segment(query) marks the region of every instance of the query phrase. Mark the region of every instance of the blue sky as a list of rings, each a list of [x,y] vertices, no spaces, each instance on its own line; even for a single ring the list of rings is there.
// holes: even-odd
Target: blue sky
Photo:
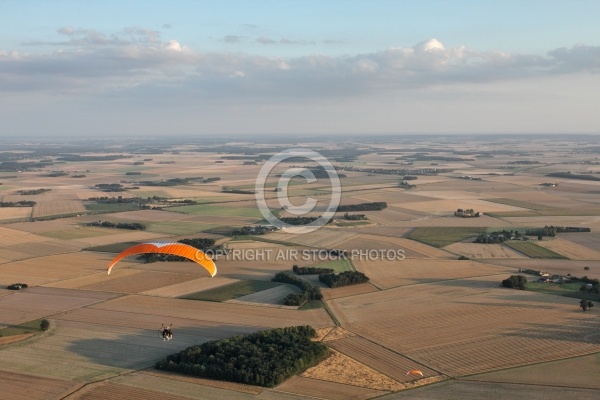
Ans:
[[[600,89],[600,1],[507,0],[401,1],[284,1],[116,1],[0,0],[0,136],[29,135],[199,135],[267,133],[278,134],[398,133],[544,133],[598,133],[600,129],[596,115]]]

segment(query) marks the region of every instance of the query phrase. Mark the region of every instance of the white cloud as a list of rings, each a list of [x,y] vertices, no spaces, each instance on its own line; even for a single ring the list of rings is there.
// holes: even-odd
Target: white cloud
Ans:
[[[448,48],[438,39],[429,39],[410,47],[393,47],[379,51],[351,56],[337,57],[316,54],[293,58],[269,57],[240,53],[202,53],[194,51],[175,40],[163,41],[157,31],[140,28],[127,28],[115,34],[108,35],[94,30],[65,27],[58,32],[69,40],[62,42],[61,50],[40,54],[28,54],[0,51],[0,86],[12,91],[42,91],[105,93],[115,90],[126,90],[144,85],[170,88],[175,91],[195,90],[195,95],[208,98],[234,96],[237,100],[256,98],[276,100],[282,98],[327,98],[360,96],[419,88],[451,86],[458,84],[481,84],[571,73],[599,72],[600,68],[600,47],[579,45],[549,51],[546,56],[507,53],[499,51],[478,52],[465,47]],[[257,40],[264,44],[280,44],[289,42],[262,37]],[[234,43],[242,37],[232,36],[224,38]],[[246,78],[230,80],[231,76]]]

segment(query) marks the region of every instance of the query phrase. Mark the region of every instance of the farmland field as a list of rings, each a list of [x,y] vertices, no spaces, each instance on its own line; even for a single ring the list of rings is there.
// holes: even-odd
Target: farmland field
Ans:
[[[474,237],[486,232],[486,228],[448,227],[418,227],[409,233],[408,237],[414,240],[422,242],[437,247],[442,247]]]
[[[565,257],[574,260],[600,260],[600,251],[595,250],[575,243],[568,240],[568,235],[563,239],[562,237],[554,238],[550,240],[538,241],[537,244]]]
[[[266,281],[246,280],[242,281],[236,282],[214,289],[188,294],[182,297],[182,298],[190,300],[195,300],[221,302],[248,295],[276,287],[281,286],[281,283]]]
[[[220,139],[128,144],[116,141],[81,156],[120,155],[114,159],[58,160],[64,154],[71,154],[78,145],[19,143],[16,149],[3,152],[8,158],[19,152],[18,162],[39,162],[38,153],[56,165],[37,171],[6,172],[1,187],[3,201],[35,200],[35,207],[0,207],[0,316],[0,393],[15,399],[268,399],[276,400],[329,399],[503,399],[600,398],[600,333],[598,297],[590,297],[597,306],[584,313],[579,306],[579,280],[561,285],[537,282],[537,276],[528,275],[528,291],[501,288],[501,281],[528,268],[564,276],[600,278],[600,182],[546,177],[551,172],[595,173],[600,171],[592,149],[598,147],[594,135],[574,139],[540,136],[535,139],[495,136],[489,140],[420,135],[410,139],[393,136],[363,142],[357,137],[342,143],[296,137],[297,145],[325,153],[342,177],[341,205],[386,201],[387,208],[376,211],[353,211],[348,214],[366,214],[366,221],[342,220],[344,212],[336,212],[333,223],[303,235],[280,229],[264,235],[230,236],[239,227],[267,224],[257,207],[255,195],[222,191],[234,188],[254,190],[258,172],[270,156],[289,147],[289,143],[260,143],[260,139]],[[272,389],[197,378],[152,370],[155,361],[196,344],[270,328],[309,324],[332,352],[329,358]],[[219,273],[212,278],[195,262],[142,262],[134,256],[121,260],[109,276],[105,270],[115,254],[136,243],[179,240],[185,238],[212,238],[228,252],[214,256]],[[337,272],[355,270],[367,274],[369,282],[332,289],[319,282],[317,275],[299,277],[319,287],[324,298],[299,307],[282,306],[283,298],[299,288],[270,281],[277,272],[290,271],[293,265],[333,268]],[[591,232],[565,233],[541,241],[476,244],[471,239],[484,232],[541,227],[548,225],[591,228]],[[288,192],[292,205],[304,204],[310,196],[319,202],[308,215],[317,217],[325,211],[332,187],[320,178],[315,184],[295,178]],[[277,166],[267,180],[266,202],[277,215],[294,216],[284,209],[275,190],[281,172],[306,162],[294,160]],[[148,229],[137,231],[85,226],[96,221],[143,223]],[[150,198],[147,210],[135,204],[94,204],[93,197],[119,198]],[[454,218],[457,207],[488,213],[477,218]],[[52,322],[46,333],[16,327],[20,324],[38,325],[42,318]],[[174,179],[192,179],[175,186],[144,185],[140,182]],[[174,339],[164,343],[158,335],[160,326],[173,324]],[[397,187],[403,176],[415,174],[414,189]],[[101,184],[123,184],[122,192],[101,191]],[[52,167],[67,172],[62,176],[46,176]],[[332,250],[346,250],[350,257],[340,260]],[[8,290],[8,284],[27,283],[27,288]],[[419,369],[424,376],[407,374],[412,369]],[[129,171],[143,171],[143,175],[123,175]],[[198,203],[191,205],[176,203],[185,199]],[[559,186],[541,186],[550,179]]]
[[[445,250],[460,255],[475,259],[502,258],[523,258],[523,255],[507,247],[500,244],[467,243],[455,243],[443,248]]]
[[[534,258],[567,259],[567,257],[556,252],[551,250],[545,246],[538,245],[532,242],[510,241],[503,243],[509,247],[529,257]]]

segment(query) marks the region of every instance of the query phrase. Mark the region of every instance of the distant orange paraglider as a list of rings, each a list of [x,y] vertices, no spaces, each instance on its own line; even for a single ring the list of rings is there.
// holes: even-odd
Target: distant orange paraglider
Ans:
[[[423,373],[419,370],[415,369],[408,371],[406,375],[409,376],[417,376],[424,377]]]
[[[111,262],[107,270],[108,274],[110,274],[111,270],[116,263],[122,259],[128,256],[137,254],[152,253],[167,254],[181,256],[197,263],[205,268],[213,278],[217,272],[217,268],[213,260],[200,250],[192,246],[181,243],[177,243],[173,242],[169,243],[164,243],[158,242],[156,243],[144,243],[135,245],[126,249],[117,255]]]

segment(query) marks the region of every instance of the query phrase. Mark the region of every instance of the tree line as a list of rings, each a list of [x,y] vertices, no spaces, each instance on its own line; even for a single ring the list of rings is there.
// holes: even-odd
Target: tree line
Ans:
[[[386,202],[368,202],[364,203],[349,205],[340,205],[336,208],[338,212],[353,211],[371,211],[382,210],[388,207]]]
[[[32,207],[36,205],[36,201],[19,201],[15,202],[0,202],[0,207]]]
[[[114,228],[120,229],[137,230],[146,230],[147,227],[144,224],[135,222],[131,223],[115,223],[108,221],[95,221],[84,224],[87,226],[96,226]]]

